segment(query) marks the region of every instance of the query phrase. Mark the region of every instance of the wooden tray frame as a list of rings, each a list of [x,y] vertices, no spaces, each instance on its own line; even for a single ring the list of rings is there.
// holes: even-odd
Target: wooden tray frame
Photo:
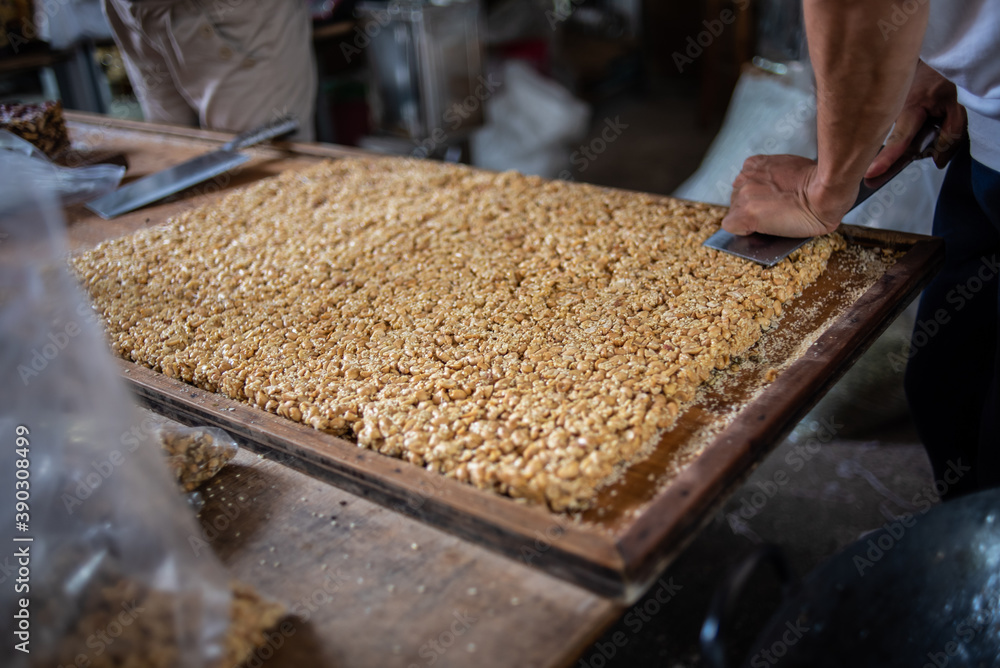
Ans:
[[[633,465],[613,488],[624,492],[616,498],[603,490],[598,502],[637,511],[609,522],[576,523],[539,507],[528,506],[362,448],[262,410],[202,390],[124,360],[118,360],[123,376],[141,404],[186,424],[218,426],[230,432],[244,447],[298,470],[534,566],[624,604],[633,603],[747,476],[916,296],[944,261],[944,242],[937,238],[844,225],[840,228],[851,244],[902,251],[905,255],[835,318],[806,333],[819,337],[752,400],[744,403],[729,425],[707,441],[690,463],[664,485],[646,481],[645,474],[660,462],[654,456]],[[196,154],[230,139],[228,134],[67,112],[67,122],[112,140],[122,132],[160,140],[171,138],[189,145],[186,149],[164,151],[145,167],[162,168],[177,161],[185,151]],[[187,193],[171,203],[159,204],[110,221],[98,221],[82,209],[70,216],[77,247],[153,224],[212,197]],[[258,157],[229,187],[248,183],[308,161],[370,154],[346,147],[318,144],[281,143],[253,150]],[[698,416],[684,423],[686,413],[677,427],[660,442],[683,440]]]
[[[826,329],[807,350],[703,448],[698,456],[617,532],[569,520],[542,508],[525,505],[379,454],[264,411],[194,387],[120,359],[121,372],[141,404],[183,423],[216,426],[229,431],[242,446],[371,500],[528,563],[603,595],[629,604],[636,601],[735,486],[751,472],[756,464],[780,441],[920,291],[943,261],[943,241],[935,238],[844,225],[842,230],[851,243],[905,251],[905,255]]]

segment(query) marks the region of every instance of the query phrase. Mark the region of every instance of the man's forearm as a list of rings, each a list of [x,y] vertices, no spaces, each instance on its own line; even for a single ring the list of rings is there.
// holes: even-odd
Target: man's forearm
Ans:
[[[914,73],[927,23],[928,2],[913,3],[917,8],[898,28],[885,37],[880,21],[891,23],[896,0],[804,0],[804,13],[810,54],[817,82],[818,168],[809,195],[820,207],[824,201],[842,199],[846,194],[854,192],[902,107]]]

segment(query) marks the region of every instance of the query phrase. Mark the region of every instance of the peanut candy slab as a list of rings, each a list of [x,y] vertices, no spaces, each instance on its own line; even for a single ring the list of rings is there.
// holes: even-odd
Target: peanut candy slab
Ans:
[[[217,392],[475,486],[564,511],[586,509],[602,486],[675,422],[702,382],[748,350],[782,313],[782,306],[821,275],[832,252],[845,245],[839,235],[815,239],[771,270],[700,245],[720,224],[724,208],[584,185],[408,159],[340,159],[264,180],[154,228],[102,244],[73,263],[105,321],[116,354],[212,392]]]

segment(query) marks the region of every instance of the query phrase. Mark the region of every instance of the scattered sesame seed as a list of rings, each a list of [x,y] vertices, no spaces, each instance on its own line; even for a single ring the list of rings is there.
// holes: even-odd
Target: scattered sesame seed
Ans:
[[[472,587],[474,588],[469,588],[467,591],[468,595],[473,596],[474,596],[478,593],[476,588]]]

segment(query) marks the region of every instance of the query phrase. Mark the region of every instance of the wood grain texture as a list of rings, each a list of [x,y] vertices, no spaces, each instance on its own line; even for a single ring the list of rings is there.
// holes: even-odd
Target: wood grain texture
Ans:
[[[725,381],[702,387],[695,402],[645,459],[628,468],[619,480],[601,491],[595,506],[577,521],[480,490],[381,455],[257,409],[203,391],[126,362],[121,362],[124,374],[144,403],[182,422],[222,426],[249,447],[314,476],[609,597],[634,602],[726,496],[780,440],[922,288],[943,258],[943,242],[925,237],[844,226],[844,232],[853,246],[875,246],[903,251],[905,255],[884,273],[858,270],[856,253],[837,253],[825,274],[787,307],[780,326],[766,335],[749,357],[760,360],[725,375]],[[173,164],[228,138],[224,135],[134,124],[104,125],[104,139],[146,169]],[[108,222],[83,214],[70,227],[74,249],[91,245],[95,236],[113,236],[159,222],[180,211],[218,196],[215,191],[191,194]],[[223,190],[324,157],[347,154],[334,147],[289,145],[256,149],[249,167],[217,190]],[[75,127],[91,128],[74,116]],[[772,369],[779,375],[772,383],[767,376]]]
[[[194,387],[123,360],[117,360],[129,387],[142,405],[184,424],[214,426],[227,430],[242,446],[392,509],[446,529],[452,533],[500,551],[528,565],[539,565],[559,576],[607,596],[618,596],[618,587],[614,585],[626,566],[608,538],[585,530],[541,507],[523,505],[513,500],[488,493],[398,460],[361,448],[349,442],[258,409]]]
[[[571,664],[621,612],[612,602],[356,496],[245,450],[200,492],[207,503],[199,514],[205,542],[192,544],[199,554],[214,552],[234,577],[252,584],[264,594],[284,604],[293,614],[285,633],[271,634],[270,647],[258,651],[259,660],[248,663],[275,668],[307,666],[344,666],[402,668],[428,665],[433,656],[435,666],[561,666]]]

